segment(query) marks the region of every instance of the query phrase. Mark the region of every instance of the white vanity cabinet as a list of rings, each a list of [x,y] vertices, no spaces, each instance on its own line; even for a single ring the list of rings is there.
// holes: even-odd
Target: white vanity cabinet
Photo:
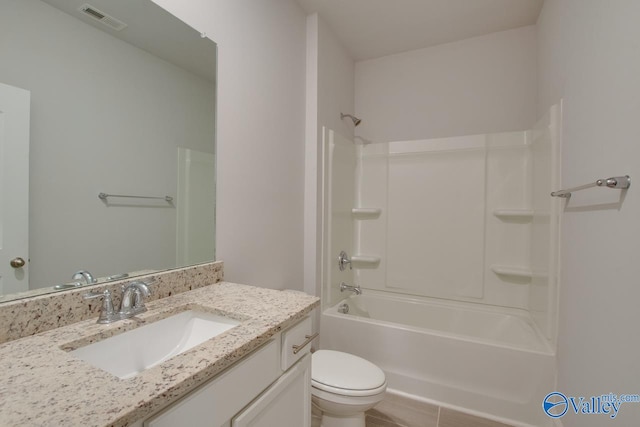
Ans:
[[[293,346],[303,344],[311,334],[311,319],[307,316],[305,319],[283,332],[277,335],[270,341],[231,367],[169,407],[145,420],[144,427],[175,427],[180,426],[201,427],[276,427],[283,426],[310,427],[311,415],[311,366],[310,345],[305,345],[294,354]]]

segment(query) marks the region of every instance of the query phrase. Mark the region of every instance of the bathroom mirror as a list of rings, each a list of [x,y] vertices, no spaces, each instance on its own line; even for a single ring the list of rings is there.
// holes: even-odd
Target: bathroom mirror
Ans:
[[[2,192],[0,196],[0,239],[7,238],[1,231],[28,228],[28,249],[11,249],[11,244],[1,240],[0,301],[54,291],[69,285],[76,270],[87,270],[100,281],[212,261],[214,257],[215,180],[216,44],[149,0],[0,0],[0,87],[25,89],[30,100],[28,130],[29,158],[18,169],[18,177],[5,177],[4,182],[29,182],[28,203],[13,216],[20,220],[11,222],[2,210]],[[8,264],[21,258],[26,262],[23,267]],[[0,189],[6,195],[13,191],[0,183]],[[13,153],[4,150],[5,160]],[[10,113],[3,120],[12,120]]]

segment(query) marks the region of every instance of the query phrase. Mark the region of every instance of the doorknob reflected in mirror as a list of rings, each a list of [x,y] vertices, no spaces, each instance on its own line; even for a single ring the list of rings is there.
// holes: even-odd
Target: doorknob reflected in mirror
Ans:
[[[10,263],[11,267],[16,268],[22,268],[26,263],[24,259],[20,257],[17,257],[10,261]]]

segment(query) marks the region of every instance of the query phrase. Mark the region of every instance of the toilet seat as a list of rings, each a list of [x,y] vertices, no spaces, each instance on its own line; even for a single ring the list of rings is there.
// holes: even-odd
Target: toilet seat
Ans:
[[[312,387],[325,392],[320,394],[330,393],[342,396],[374,396],[384,392],[387,384],[384,373],[379,367],[364,359],[351,354],[329,350],[319,350],[312,354]]]

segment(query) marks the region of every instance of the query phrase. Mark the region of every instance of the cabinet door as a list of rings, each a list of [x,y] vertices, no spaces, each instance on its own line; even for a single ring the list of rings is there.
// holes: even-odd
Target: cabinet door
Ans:
[[[281,427],[285,426],[310,427],[311,423],[311,356],[307,354],[283,375],[251,404],[232,419],[231,427]]]

